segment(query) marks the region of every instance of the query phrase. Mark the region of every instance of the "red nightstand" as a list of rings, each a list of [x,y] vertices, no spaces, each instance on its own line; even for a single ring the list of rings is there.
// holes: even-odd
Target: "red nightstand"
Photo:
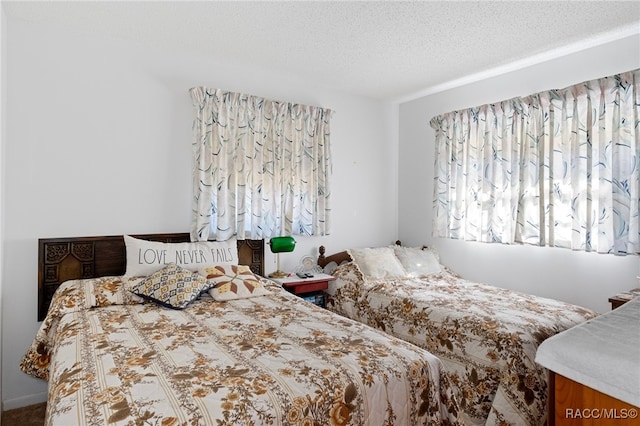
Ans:
[[[280,284],[288,291],[302,298],[322,307],[324,307],[324,295],[322,291],[328,289],[328,282],[335,280],[335,277],[327,274],[317,273],[311,278],[306,278],[302,279],[295,275],[284,278],[270,278],[274,281]]]

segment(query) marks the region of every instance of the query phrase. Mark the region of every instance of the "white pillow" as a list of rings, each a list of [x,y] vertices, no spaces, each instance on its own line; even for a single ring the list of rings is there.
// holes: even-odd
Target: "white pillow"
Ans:
[[[392,248],[386,247],[380,248],[353,248],[348,250],[348,253],[363,274],[367,277],[374,279],[392,278],[405,276],[406,274],[402,266],[396,257]]]
[[[435,273],[440,273],[442,269],[437,254],[433,249],[427,248],[423,249],[410,247],[394,246],[393,249],[397,257],[408,275],[413,276],[427,275]]]
[[[156,242],[138,239],[125,235],[124,237],[127,259],[126,276],[148,276],[163,268],[170,263],[174,263],[185,269],[195,272],[200,268],[212,266],[232,264],[236,265],[239,263],[236,237],[220,242],[214,242],[168,243]]]

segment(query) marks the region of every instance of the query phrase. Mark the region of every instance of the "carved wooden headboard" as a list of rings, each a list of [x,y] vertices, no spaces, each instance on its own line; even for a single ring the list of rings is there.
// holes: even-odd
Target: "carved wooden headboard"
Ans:
[[[55,290],[65,281],[75,279],[123,275],[126,270],[126,250],[123,235],[111,236],[54,238],[38,239],[38,321],[44,320]],[[238,240],[238,249],[239,263],[250,266],[252,271],[259,275],[263,275],[264,269],[264,240]],[[190,233],[166,233],[159,234],[131,235],[134,237],[151,241],[173,243],[190,241]]]
[[[317,259],[317,264],[323,268],[329,264],[329,263],[334,262],[338,265],[344,262],[347,262],[352,260],[351,256],[349,255],[347,251],[338,252],[328,256],[325,255],[326,249],[323,245],[319,247],[319,255]]]
[[[317,259],[317,264],[323,268],[334,261],[338,266],[344,262],[348,262],[353,260],[347,251],[343,251],[332,254],[329,256],[325,256],[326,250],[325,246],[319,246],[319,255]],[[401,240],[396,240],[395,245],[402,245]]]

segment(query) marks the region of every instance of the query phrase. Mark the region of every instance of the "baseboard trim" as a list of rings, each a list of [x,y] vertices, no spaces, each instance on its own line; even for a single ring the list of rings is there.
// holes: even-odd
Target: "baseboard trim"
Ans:
[[[6,411],[31,405],[36,404],[42,403],[47,401],[47,392],[40,393],[24,396],[19,398],[9,399],[2,402],[2,410]]]

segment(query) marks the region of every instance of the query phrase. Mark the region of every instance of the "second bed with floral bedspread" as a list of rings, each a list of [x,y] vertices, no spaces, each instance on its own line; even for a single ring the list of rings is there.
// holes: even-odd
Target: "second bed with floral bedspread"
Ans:
[[[414,275],[377,279],[366,277],[354,262],[339,265],[332,273],[338,278],[330,284],[327,307],[335,312],[369,325],[424,348],[441,359],[452,377],[453,385],[467,424],[490,424],[543,425],[546,419],[547,389],[547,371],[534,362],[537,346],[547,338],[595,316],[594,312],[574,305],[468,281],[442,267],[435,267],[439,272],[418,276]]]

